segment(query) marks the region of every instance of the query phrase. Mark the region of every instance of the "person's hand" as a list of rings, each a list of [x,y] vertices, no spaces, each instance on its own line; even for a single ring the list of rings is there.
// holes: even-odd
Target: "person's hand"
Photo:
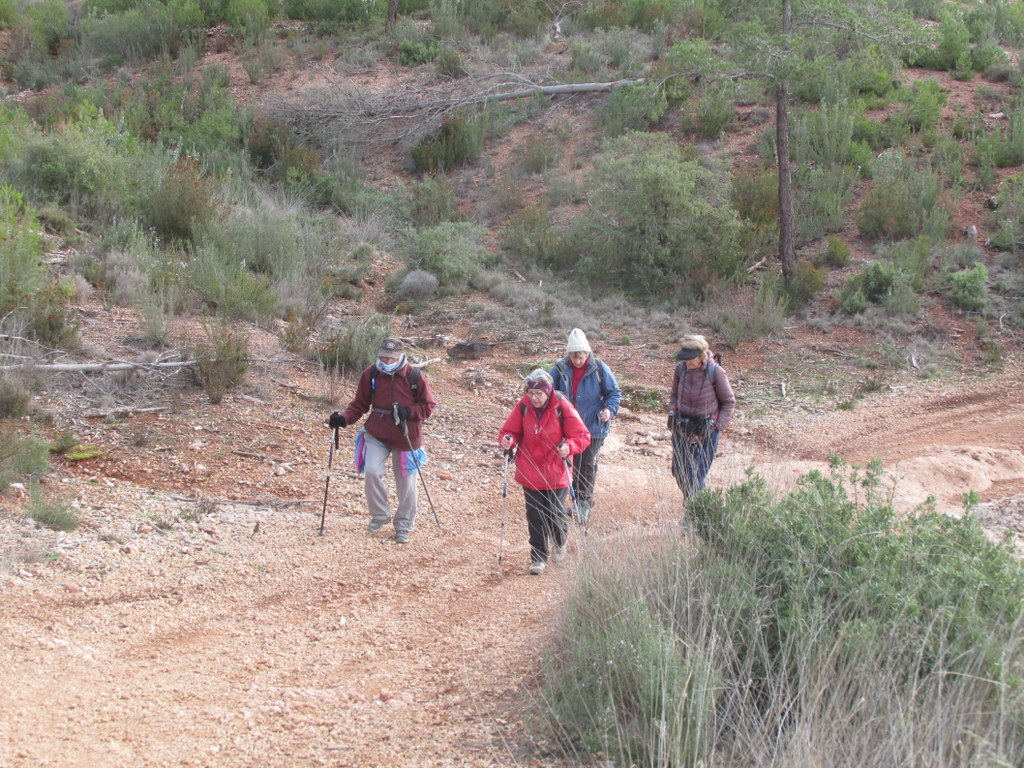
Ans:
[[[507,451],[511,449],[513,445],[513,439],[511,435],[505,434],[501,439],[500,444],[503,449]]]
[[[599,414],[599,418],[601,422],[606,422],[610,421],[611,417],[611,411],[607,408],[603,408]]]
[[[396,406],[396,412],[398,417],[400,421],[406,421],[410,418],[412,411],[410,407],[404,406]]]
[[[669,410],[667,421],[667,427],[669,431],[673,431],[675,425],[676,419],[676,409]]]
[[[331,429],[343,428],[347,427],[347,422],[341,413],[335,411],[329,416],[328,424]]]
[[[560,457],[564,459],[567,458],[570,453],[569,446],[564,442],[557,445],[557,451]]]

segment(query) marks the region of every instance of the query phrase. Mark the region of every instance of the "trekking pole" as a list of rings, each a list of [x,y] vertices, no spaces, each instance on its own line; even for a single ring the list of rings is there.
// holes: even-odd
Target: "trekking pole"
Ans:
[[[573,478],[572,467],[571,460],[567,457],[561,457],[566,468],[567,474],[569,495],[572,501],[573,509],[572,515],[574,520],[579,524],[579,515],[577,509],[578,500]],[[563,440],[556,448],[564,444]]]
[[[502,488],[502,502],[500,508],[499,552],[498,559],[499,565],[502,561],[503,555],[503,543],[505,519],[505,511],[508,488],[508,474],[510,461],[513,454],[512,449],[506,449],[504,453],[503,483]]]
[[[319,531],[320,536],[324,535],[324,529],[327,501],[333,461],[333,454],[339,443],[339,428],[335,427],[332,441],[330,446],[327,472],[322,512],[321,517]]]
[[[400,418],[398,411],[398,403],[394,401],[392,409],[393,415],[396,425],[401,424],[403,435],[405,436],[411,457],[420,479],[436,524],[438,528],[442,527],[430,496],[415,450],[412,445],[409,435],[407,422]]]

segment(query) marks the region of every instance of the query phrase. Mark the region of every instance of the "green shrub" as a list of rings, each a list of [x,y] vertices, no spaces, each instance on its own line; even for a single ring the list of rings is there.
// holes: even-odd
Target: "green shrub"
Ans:
[[[717,281],[734,276],[744,257],[740,245],[743,227],[735,213],[725,202],[728,191],[726,179],[685,156],[679,146],[665,134],[632,133],[606,142],[587,181],[590,192],[590,208],[565,228],[559,268],[579,276],[595,290],[612,290],[647,300],[660,297],[704,295]]]
[[[942,193],[942,186],[937,176],[929,170],[916,168],[906,157],[896,153],[888,153],[875,164],[875,184],[864,197],[856,224],[863,235],[874,238],[900,239],[924,234],[943,240],[951,218],[950,204]]]
[[[666,96],[663,88],[654,82],[635,85],[628,85],[616,88],[609,94],[599,115],[607,135],[614,137],[629,131],[641,131],[646,130],[663,117],[668,108]]]
[[[285,0],[282,13],[286,18],[314,22],[321,22],[321,32],[328,33],[340,27],[355,27],[364,24],[380,12],[382,5],[381,0]]]
[[[824,286],[824,276],[812,263],[804,259],[800,259],[796,262],[790,282],[784,287],[790,308],[798,309],[812,302]]]
[[[273,316],[277,303],[277,297],[266,275],[256,275],[245,267],[244,260],[222,251],[213,244],[200,242],[195,248],[188,266],[188,287],[206,307],[211,314],[257,322]]]
[[[737,745],[775,765],[805,765],[809,755],[829,754],[839,746],[846,759],[862,765],[877,765],[878,755],[904,755],[913,762],[944,764],[951,750],[985,754],[989,762],[1014,765],[1024,749],[1024,725],[1019,716],[1024,696],[1017,673],[1024,660],[1021,634],[1024,569],[1008,545],[991,544],[972,513],[959,518],[925,510],[899,517],[888,503],[878,464],[846,470],[837,460],[831,478],[815,471],[799,479],[795,490],[775,500],[765,480],[754,475],[726,490],[708,490],[687,501],[687,518],[696,536],[611,544],[581,564],[545,656],[541,702],[552,732],[581,763],[597,753],[615,765],[733,765]]]
[[[230,26],[232,33],[250,43],[257,43],[263,39],[269,27],[270,23],[277,15],[278,3],[274,0],[227,0],[225,12],[225,17]]]
[[[222,401],[224,394],[243,380],[248,367],[248,335],[244,330],[234,329],[224,322],[216,322],[205,325],[207,340],[197,345],[194,353],[196,361],[196,373],[200,384],[212,404],[217,404]]]
[[[435,60],[435,69],[438,74],[444,77],[455,79],[461,78],[467,76],[468,70],[465,61],[458,51],[447,48],[442,48],[437,54]]]
[[[196,157],[183,156],[167,167],[162,177],[153,184],[143,202],[143,212],[147,223],[159,238],[173,245],[192,242],[207,225],[218,217],[219,199],[217,185],[201,173]]]
[[[950,296],[956,306],[967,311],[981,312],[986,305],[988,271],[984,264],[977,263],[970,269],[952,273],[948,276]]]
[[[683,122],[683,128],[693,132],[702,139],[718,139],[727,129],[734,119],[735,109],[733,98],[730,90],[722,86],[715,86],[704,89],[697,100],[692,117]]]
[[[422,138],[411,151],[411,156],[415,170],[419,172],[444,171],[474,162],[479,158],[483,145],[483,121],[463,118],[449,118],[444,121],[436,134]]]
[[[410,215],[413,222],[417,227],[433,227],[444,221],[454,221],[460,218],[456,210],[457,198],[451,183],[445,175],[427,174],[412,189],[410,195]]]
[[[62,282],[52,279],[43,261],[44,242],[39,233],[42,229],[32,209],[25,206],[22,196],[10,187],[0,185],[0,320],[14,319],[23,323],[26,335],[47,347],[56,348],[69,348],[76,344],[78,324],[74,313],[69,305],[74,285],[69,281]]]
[[[27,478],[34,479],[44,475],[48,470],[48,461],[49,449],[45,441],[29,436],[20,436],[14,427],[4,422],[0,422],[0,492],[11,484]]]
[[[99,62],[101,70],[106,71],[125,64],[136,66],[155,59],[163,53],[177,51],[181,30],[168,6],[157,3],[147,3],[139,7],[128,9],[121,13],[86,16],[78,25],[82,52],[91,59]]]
[[[18,5],[17,0],[0,0],[0,28],[8,29],[14,24],[18,17]]]
[[[374,362],[381,342],[390,333],[390,318],[380,314],[371,314],[347,321],[342,327],[324,334],[323,341],[316,350],[320,364],[325,370],[358,373]]]
[[[131,211],[144,182],[138,171],[141,152],[135,141],[118,130],[117,125],[103,117],[94,106],[82,105],[80,117],[55,133],[31,135],[20,147],[20,153],[9,162],[7,172],[11,178],[17,177],[27,200],[56,203],[80,220],[107,224],[115,218]]]
[[[15,419],[24,416],[27,412],[32,400],[33,388],[30,378],[16,371],[12,372],[0,372],[0,420]]]
[[[410,67],[434,61],[442,50],[440,44],[434,41],[418,41],[402,40],[398,47],[398,60],[401,65]]]
[[[843,268],[849,264],[851,252],[848,244],[837,237],[831,236],[828,239],[828,245],[825,254],[825,262],[829,265],[838,268]]]
[[[826,235],[838,232],[844,228],[848,208],[856,189],[857,171],[849,166],[800,168],[794,175],[793,188],[798,238],[801,243],[816,240]]]
[[[720,301],[709,301],[705,310],[705,318],[730,349],[736,349],[743,342],[768,336],[781,331],[789,306],[789,300],[785,292],[774,279],[765,279],[758,284],[752,302]]]
[[[540,205],[529,205],[511,217],[499,234],[499,242],[502,248],[512,255],[524,265],[548,267],[556,264],[559,239],[547,208]]]
[[[778,176],[777,169],[773,167],[759,167],[732,174],[730,199],[739,216],[758,227],[776,227],[778,219]]]
[[[558,162],[561,155],[561,149],[557,143],[552,141],[548,138],[531,136],[524,142],[522,164],[523,170],[530,174],[543,173]]]
[[[489,259],[483,245],[484,230],[477,225],[461,222],[444,222],[438,225],[412,232],[406,236],[403,249],[407,266],[410,270],[420,269],[430,273],[436,277],[444,291],[449,294],[458,293],[467,285],[473,272],[487,265]]]

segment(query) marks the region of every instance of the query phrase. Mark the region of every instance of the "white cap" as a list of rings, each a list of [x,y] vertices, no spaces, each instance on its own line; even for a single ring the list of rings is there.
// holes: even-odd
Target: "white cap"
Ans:
[[[584,352],[591,353],[592,351],[584,332],[580,328],[575,328],[568,334],[567,349],[567,353],[580,352]]]

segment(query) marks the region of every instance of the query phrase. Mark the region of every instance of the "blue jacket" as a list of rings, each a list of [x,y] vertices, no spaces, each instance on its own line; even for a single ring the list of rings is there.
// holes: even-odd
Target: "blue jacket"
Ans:
[[[596,359],[592,353],[587,362],[586,370],[579,385],[576,398],[572,394],[573,367],[568,357],[560,359],[550,371],[555,389],[563,393],[575,407],[590,432],[593,439],[603,439],[609,434],[611,422],[601,422],[599,417],[600,411],[604,408],[608,408],[613,418],[617,413],[621,400],[621,391],[611,370],[604,362]]]

